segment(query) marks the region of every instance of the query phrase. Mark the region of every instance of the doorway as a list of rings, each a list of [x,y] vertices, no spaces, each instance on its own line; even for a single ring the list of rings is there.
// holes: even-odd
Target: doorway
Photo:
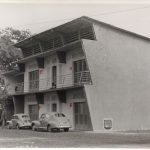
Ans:
[[[29,115],[32,121],[33,120],[38,120],[39,116],[39,105],[37,104],[33,105],[29,105]]]
[[[89,112],[88,106],[86,102],[76,102],[78,103],[74,103],[74,116],[75,126],[75,130],[92,130],[92,126]]]
[[[57,68],[58,67],[54,66],[52,68],[52,88],[56,88],[57,82]]]

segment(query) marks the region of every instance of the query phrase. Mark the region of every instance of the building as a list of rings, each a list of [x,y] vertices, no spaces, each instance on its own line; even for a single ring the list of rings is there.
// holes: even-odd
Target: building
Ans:
[[[6,82],[9,83],[8,90],[13,97],[15,113],[29,113],[32,120],[37,119],[42,113],[59,111],[65,114],[70,119],[73,129],[80,130],[104,130],[108,131],[123,130],[139,130],[150,129],[150,44],[150,39],[146,37],[124,30],[88,17],[82,17],[72,21],[38,34],[16,44],[15,46],[21,48],[24,58],[16,62],[20,69],[4,73]]]

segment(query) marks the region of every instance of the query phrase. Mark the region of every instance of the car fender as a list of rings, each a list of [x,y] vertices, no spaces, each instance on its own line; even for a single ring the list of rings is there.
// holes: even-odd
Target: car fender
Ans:
[[[58,124],[54,121],[49,121],[48,124],[49,126],[50,124],[51,128],[55,128],[57,125]]]
[[[8,129],[9,129],[13,128],[13,124],[11,120],[9,121],[7,121],[6,124]]]
[[[23,122],[19,120],[16,122],[19,126],[20,128],[23,124]]]
[[[13,125],[12,121],[10,120],[11,121],[7,121],[6,124],[9,125]]]
[[[31,126],[34,124],[37,128],[38,127],[41,125],[39,121],[32,121]]]

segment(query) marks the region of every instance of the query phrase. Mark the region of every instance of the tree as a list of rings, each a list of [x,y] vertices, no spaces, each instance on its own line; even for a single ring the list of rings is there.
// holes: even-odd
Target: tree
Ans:
[[[0,70],[3,71],[8,71],[14,69],[15,64],[13,64],[11,63],[21,58],[22,56],[21,50],[19,48],[15,48],[13,45],[17,42],[21,41],[31,36],[31,32],[28,30],[19,30],[11,28],[7,28],[3,30],[0,30]]]
[[[12,41],[15,42],[19,42],[25,39],[30,37],[31,36],[31,32],[28,30],[22,30],[14,29],[11,27],[7,27],[9,28],[6,28],[2,30],[0,30],[0,36],[2,37],[6,37]]]
[[[0,72],[13,70],[16,66],[17,65],[11,62],[13,62],[19,60],[22,56],[21,50],[19,48],[15,48],[14,45],[14,44],[27,38],[31,36],[31,32],[28,30],[19,30],[11,28],[7,28],[3,30],[0,30]],[[1,73],[0,76],[0,102],[3,106],[4,108],[6,105],[6,103],[9,97],[7,93],[7,84],[6,86],[2,76],[1,77]]]

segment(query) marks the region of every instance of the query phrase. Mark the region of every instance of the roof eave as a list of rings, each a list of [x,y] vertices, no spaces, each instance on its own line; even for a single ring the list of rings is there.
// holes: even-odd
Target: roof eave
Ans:
[[[78,18],[63,24],[50,29],[39,33],[30,37],[23,40],[13,45],[18,48],[24,47],[23,46],[27,43],[25,42],[29,42],[29,40],[37,39],[35,38],[38,37],[39,35],[39,37],[46,33],[50,32],[54,32],[53,31],[64,27],[70,24],[72,24],[76,22],[82,21],[82,18],[85,22],[84,18],[88,18],[84,16],[83,16],[79,18]]]

